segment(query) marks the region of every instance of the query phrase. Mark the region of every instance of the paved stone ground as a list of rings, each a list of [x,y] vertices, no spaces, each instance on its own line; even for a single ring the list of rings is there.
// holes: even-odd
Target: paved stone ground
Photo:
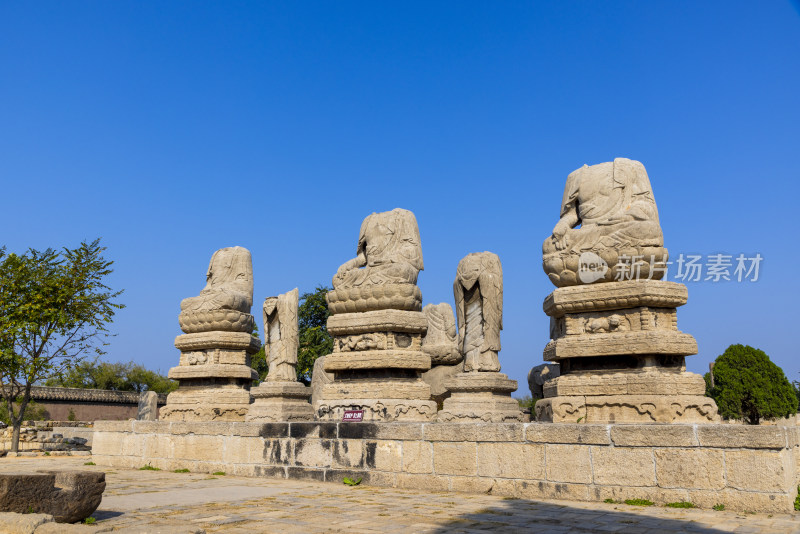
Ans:
[[[85,457],[0,458],[0,472],[20,471],[27,472],[43,469],[103,469],[107,474],[107,486],[102,503],[94,515],[100,532],[112,527],[114,531],[151,534],[168,527],[183,527],[169,532],[198,532],[236,534],[268,532],[295,533],[326,532],[362,533],[395,532],[460,533],[513,532],[556,533],[585,533],[606,532],[646,534],[681,532],[694,533],[777,533],[800,532],[800,514],[751,514],[565,501],[532,501],[488,495],[425,492],[363,486],[350,487],[331,483],[118,469],[84,465],[90,458]]]

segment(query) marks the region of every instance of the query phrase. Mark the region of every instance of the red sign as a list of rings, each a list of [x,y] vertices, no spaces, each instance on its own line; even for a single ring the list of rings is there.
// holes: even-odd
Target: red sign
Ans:
[[[343,415],[342,422],[361,422],[363,418],[364,410],[346,410]]]

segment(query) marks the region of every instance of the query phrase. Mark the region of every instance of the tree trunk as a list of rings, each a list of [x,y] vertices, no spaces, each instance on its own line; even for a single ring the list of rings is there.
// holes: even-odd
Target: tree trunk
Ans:
[[[13,426],[13,430],[11,447],[10,452],[14,453],[18,453],[18,447],[20,435],[21,423],[20,419],[12,421]]]
[[[8,410],[9,414],[9,418],[13,426],[12,440],[10,452],[17,453],[18,450],[21,426],[24,419],[24,414],[31,397],[31,384],[26,384],[25,390],[17,412],[16,417],[13,412],[13,402],[9,403]]]

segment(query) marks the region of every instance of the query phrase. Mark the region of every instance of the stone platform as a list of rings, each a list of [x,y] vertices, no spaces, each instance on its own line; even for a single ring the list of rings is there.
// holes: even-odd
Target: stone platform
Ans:
[[[797,492],[800,428],[685,424],[662,425],[513,423],[214,423],[128,421],[95,423],[93,461],[102,466],[137,468],[147,464],[166,470],[184,469],[208,473],[223,471],[232,475],[342,482],[343,477],[362,478],[366,485],[438,491],[460,491],[532,499],[560,499],[601,502],[605,500],[647,499],[659,504],[686,501],[706,509],[722,503],[730,511],[791,512]]]

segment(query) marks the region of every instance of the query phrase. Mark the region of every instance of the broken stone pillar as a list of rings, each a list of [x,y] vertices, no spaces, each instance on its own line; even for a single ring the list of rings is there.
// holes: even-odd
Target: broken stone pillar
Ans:
[[[626,423],[713,422],[717,420],[717,405],[705,395],[705,384],[702,376],[685,372],[685,357],[698,353],[694,337],[678,330],[676,309],[687,302],[688,292],[683,284],[658,280],[663,276],[667,258],[652,189],[643,164],[620,157],[612,162],[582,168],[569,175],[561,210],[561,218],[543,247],[543,268],[558,288],[545,299],[544,312],[551,317],[551,340],[544,349],[544,360],[560,363],[561,376],[544,384],[544,399],[536,403],[535,412],[538,421],[605,423],[622,422]]]
[[[435,401],[440,408],[443,404],[444,400],[450,396],[450,391],[446,388],[445,383],[463,371],[463,358],[457,347],[457,333],[455,319],[451,306],[445,302],[438,304],[427,304],[422,310],[427,320],[427,330],[422,343],[422,351],[431,357],[431,369],[422,373],[422,380],[431,387],[431,399]]]
[[[24,514],[34,513],[51,515],[57,523],[75,523],[89,517],[99,506],[106,486],[105,473],[86,471],[42,471],[35,473],[0,473],[0,512],[14,512]]]
[[[250,390],[254,400],[244,420],[269,422],[286,421],[305,421],[314,419],[313,409],[309,401],[311,394],[310,388],[297,381],[296,368],[299,344],[298,321],[298,307],[299,303],[298,288],[276,297],[269,297],[264,301],[263,312],[266,352],[269,369],[266,379],[258,386]]]
[[[363,421],[401,421],[430,420],[436,413],[436,403],[431,400],[431,388],[419,376],[431,367],[431,357],[422,351],[422,339],[427,330],[427,320],[421,309],[422,295],[416,284],[419,271],[424,268],[417,221],[412,212],[400,208],[387,212],[370,214],[362,223],[356,257],[342,265],[333,279],[333,289],[327,296],[330,314],[327,324],[328,331],[334,338],[333,353],[325,357],[323,370],[334,374],[333,382],[323,385],[320,397],[314,406],[318,419],[339,422],[346,410],[364,410]]]
[[[207,284],[199,296],[182,300],[179,321],[184,334],[176,338],[175,345],[181,352],[179,366],[170,369],[168,377],[179,382],[179,388],[168,395],[166,405],[161,410],[161,419],[175,421],[243,421],[250,404],[250,384],[259,376],[250,366],[250,357],[260,349],[260,341],[251,335],[255,323],[250,311],[252,304],[253,284],[251,253],[242,247],[231,247],[216,251],[212,257],[207,274]]]
[[[437,420],[447,422],[502,422],[523,421],[523,415],[516,400],[509,395],[517,389],[517,382],[502,374],[498,356],[500,349],[500,333],[502,329],[503,291],[502,267],[498,255],[488,252],[470,254],[459,262],[454,290],[459,330],[459,349],[464,358],[463,371],[444,383],[452,395],[444,401],[443,409],[438,413]]]
[[[137,420],[141,420],[150,421],[157,420],[158,410],[158,393],[151,391],[146,391],[140,394],[138,405]]]

